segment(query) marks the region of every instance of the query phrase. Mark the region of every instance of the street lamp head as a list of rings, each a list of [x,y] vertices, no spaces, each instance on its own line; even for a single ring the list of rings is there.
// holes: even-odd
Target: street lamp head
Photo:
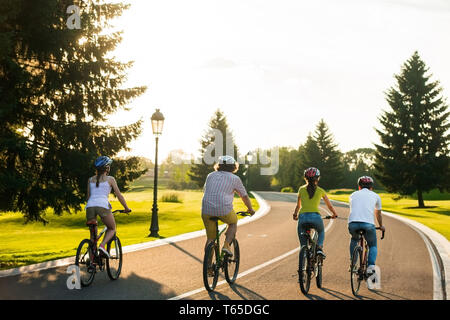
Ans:
[[[156,109],[156,110],[155,114],[154,112],[151,118],[152,124],[153,135],[158,136],[162,134],[163,125],[164,123],[164,119],[165,119],[163,115],[160,111],[160,109]]]
[[[253,159],[253,154],[249,151],[246,156],[248,163],[251,163]]]

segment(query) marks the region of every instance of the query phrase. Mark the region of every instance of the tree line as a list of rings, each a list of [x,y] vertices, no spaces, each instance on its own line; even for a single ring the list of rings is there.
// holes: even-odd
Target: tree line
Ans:
[[[115,176],[121,189],[126,189],[129,183],[147,171],[137,157],[122,159],[114,157],[123,150],[127,151],[129,143],[141,134],[143,121],[120,127],[107,125],[107,116],[121,109],[126,109],[133,100],[145,92],[146,86],[123,88],[131,62],[121,62],[109,55],[121,41],[121,33],[109,31],[110,22],[130,6],[118,3],[79,2],[82,15],[81,29],[68,29],[66,25],[66,10],[72,0],[3,1],[0,10],[0,146],[0,211],[21,211],[27,221],[45,221],[44,213],[49,207],[57,214],[78,211],[86,200],[87,178],[94,173],[93,162],[99,155],[107,155],[115,159],[111,174]],[[298,149],[280,148],[280,171],[274,177],[257,174],[261,165],[241,166],[238,174],[250,189],[268,190],[274,188],[290,187],[296,190],[301,182],[302,169],[309,166],[319,167],[323,175],[321,183],[325,188],[354,187],[355,179],[361,173],[374,174],[378,185],[389,191],[406,195],[417,191],[420,206],[424,206],[422,193],[433,188],[449,189],[449,159],[448,108],[438,81],[432,81],[427,67],[416,52],[402,67],[400,73],[395,76],[396,84],[385,93],[390,109],[379,116],[380,126],[377,130],[381,141],[375,148],[359,149],[344,153],[340,152],[325,122],[320,120],[315,130]],[[181,186],[190,188],[194,186],[201,187],[207,174],[211,171],[211,165],[201,162],[191,166],[177,167],[175,173]],[[207,130],[214,128],[226,133],[231,131],[222,112],[218,110],[212,118]],[[204,135],[199,152],[205,152],[208,145],[212,143],[210,135]],[[234,157],[241,152],[234,143]],[[171,165],[170,159],[165,165]]]

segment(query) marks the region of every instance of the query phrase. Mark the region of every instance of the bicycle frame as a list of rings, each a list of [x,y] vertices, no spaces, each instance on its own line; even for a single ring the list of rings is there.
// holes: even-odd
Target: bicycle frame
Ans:
[[[368,253],[368,245],[364,235],[360,235],[359,245],[363,250],[362,262],[363,270],[360,270],[364,279],[367,279],[367,271]]]
[[[216,221],[216,237],[215,241],[217,242],[217,246],[215,247],[218,265],[221,266],[224,258],[224,252],[220,252],[220,236],[226,231],[228,227],[223,228],[223,230],[219,231],[218,225],[218,221]]]
[[[89,226],[91,237],[91,241],[93,241],[93,250],[96,257],[97,259],[98,255],[97,253],[98,251],[98,242],[104,235],[108,229],[106,225],[101,232],[97,235],[97,231],[98,225],[96,224],[90,224]],[[116,213],[127,213],[122,210],[116,210],[111,213],[116,217]],[[115,240],[115,234],[109,242],[111,242]]]

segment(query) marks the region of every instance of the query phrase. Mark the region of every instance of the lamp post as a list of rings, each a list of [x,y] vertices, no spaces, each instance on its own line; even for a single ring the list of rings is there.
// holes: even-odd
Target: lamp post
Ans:
[[[159,231],[158,217],[157,196],[158,171],[158,145],[159,137],[162,133],[162,130],[164,122],[164,117],[162,113],[157,108],[156,111],[151,118],[153,134],[154,134],[156,143],[155,156],[154,179],[154,188],[153,201],[151,222],[150,231],[149,237],[159,237],[158,231]]]
[[[250,164],[253,158],[253,156],[250,151],[249,151],[246,156],[247,163],[246,166],[246,187],[248,191],[249,186],[249,182],[250,168]]]

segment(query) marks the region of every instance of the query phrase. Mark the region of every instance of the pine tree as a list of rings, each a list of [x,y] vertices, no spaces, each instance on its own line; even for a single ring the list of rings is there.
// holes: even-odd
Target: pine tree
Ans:
[[[317,167],[321,172],[320,185],[327,189],[340,187],[342,183],[342,174],[343,170],[342,161],[342,155],[334,141],[333,135],[330,132],[328,127],[323,119],[317,125],[313,136],[309,134],[306,142],[300,149],[300,161],[301,167],[299,168],[298,175],[303,178],[303,171],[309,167]]]
[[[206,161],[209,156],[217,160],[220,155],[231,155],[238,161],[238,150],[224,114],[219,108],[215,112],[208,125],[208,128],[200,142],[201,144],[200,152],[201,156],[200,163],[194,163],[191,167],[190,171],[188,174],[192,180],[200,187],[203,187],[208,174],[213,171],[213,164]],[[214,129],[220,131],[223,137],[221,145],[216,145],[220,142],[215,140]],[[240,167],[237,175],[242,178],[242,173],[245,169]],[[219,153],[221,152],[221,154],[216,154],[215,150],[216,146]]]
[[[396,192],[402,195],[411,195],[417,191],[418,207],[424,207],[423,193],[434,188],[444,188],[449,186],[448,172],[449,164],[449,143],[450,137],[447,132],[450,126],[447,120],[449,113],[445,100],[441,94],[442,90],[439,86],[439,82],[430,80],[429,70],[416,51],[402,66],[400,74],[395,76],[397,83],[386,92],[386,98],[391,110],[386,111],[378,118],[383,128],[377,131],[380,137],[381,143],[375,145],[377,150],[375,167],[378,171],[377,177],[389,192]]]
[[[41,214],[47,208],[51,207],[57,215],[64,211],[79,210],[86,199],[87,178],[94,174],[93,162],[98,155],[107,155],[112,157],[122,150],[128,150],[126,144],[141,133],[141,121],[119,128],[105,125],[108,115],[126,106],[131,100],[144,92],[146,87],[123,88],[127,70],[133,64],[119,62],[109,56],[121,40],[121,34],[108,32],[109,21],[123,12],[128,7],[120,3],[105,3],[101,1],[3,0],[0,9],[0,123],[0,210],[21,211],[27,220],[45,221]],[[115,174],[120,187],[124,187],[128,181],[144,172],[138,165],[138,161],[132,158],[125,160],[115,159],[111,174]],[[69,29],[66,23],[69,16],[65,10],[75,3],[80,9],[80,29]]]

